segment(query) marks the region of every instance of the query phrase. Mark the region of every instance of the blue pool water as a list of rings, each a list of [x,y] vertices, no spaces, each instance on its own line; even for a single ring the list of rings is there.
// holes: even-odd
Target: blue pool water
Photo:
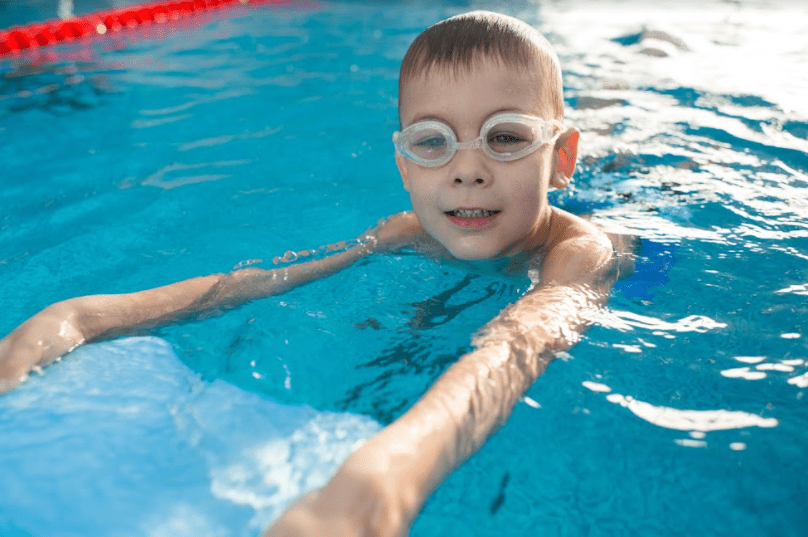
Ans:
[[[271,267],[276,256],[357,236],[385,215],[409,208],[392,159],[391,133],[396,129],[397,65],[414,35],[433,22],[471,7],[504,10],[538,26],[556,46],[565,70],[568,121],[582,129],[581,160],[573,188],[553,195],[555,203],[640,238],[637,273],[616,285],[608,307],[583,339],[530,389],[506,426],[435,492],[412,528],[412,536],[527,535],[754,535],[805,536],[808,358],[808,106],[808,9],[793,5],[704,3],[651,9],[643,4],[509,3],[382,4],[344,2],[228,11],[100,41],[51,49],[52,55],[0,60],[0,328],[2,334],[53,301],[80,294],[125,292],[254,263]],[[297,493],[322,484],[355,444],[404,411],[467,346],[474,331],[527,288],[527,280],[475,275],[404,252],[371,258],[324,281],[208,319],[159,330],[151,336],[83,347],[0,401],[0,535],[255,536]],[[57,7],[31,3],[0,3],[0,27],[53,17]],[[76,14],[105,6],[75,2]]]

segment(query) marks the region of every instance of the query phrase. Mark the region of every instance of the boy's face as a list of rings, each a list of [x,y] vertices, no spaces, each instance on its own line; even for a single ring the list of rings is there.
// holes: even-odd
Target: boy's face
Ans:
[[[555,187],[567,186],[553,176],[555,151],[553,139],[522,159],[508,162],[497,161],[485,154],[482,149],[458,150],[450,162],[438,168],[425,168],[397,154],[396,159],[405,189],[409,192],[414,211],[423,227],[456,257],[465,260],[497,259],[534,249],[545,242],[549,229],[548,186],[552,180]],[[495,113],[510,111],[551,119],[548,107],[542,107],[540,98],[541,78],[538,69],[528,72],[502,65],[495,60],[486,58],[478,61],[469,73],[456,75],[441,67],[433,68],[427,76],[417,77],[406,84],[400,99],[400,115],[403,129],[416,122],[431,119],[443,122],[452,128],[461,143],[477,137],[484,122]]]

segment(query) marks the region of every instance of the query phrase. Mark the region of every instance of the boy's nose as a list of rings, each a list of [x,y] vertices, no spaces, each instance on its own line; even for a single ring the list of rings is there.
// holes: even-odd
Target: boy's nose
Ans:
[[[471,180],[462,178],[458,176],[454,178],[454,183],[460,185],[485,185],[487,181],[481,177],[477,177],[476,179]]]
[[[487,187],[492,181],[492,177],[489,170],[484,161],[487,157],[479,147],[472,149],[462,149],[457,151],[452,160],[452,183],[457,186],[478,187]]]

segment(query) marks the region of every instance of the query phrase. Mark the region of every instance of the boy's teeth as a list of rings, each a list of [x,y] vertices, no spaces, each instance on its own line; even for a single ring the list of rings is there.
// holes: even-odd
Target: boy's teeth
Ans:
[[[450,215],[462,218],[486,218],[494,215],[498,213],[498,211],[485,210],[479,209],[458,209],[453,211],[449,211]]]

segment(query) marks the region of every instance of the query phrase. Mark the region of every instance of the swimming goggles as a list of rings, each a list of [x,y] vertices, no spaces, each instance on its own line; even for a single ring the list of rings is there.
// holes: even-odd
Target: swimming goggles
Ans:
[[[513,161],[524,157],[552,139],[556,128],[561,129],[564,125],[556,120],[546,120],[526,114],[506,112],[493,115],[483,124],[478,138],[465,142],[458,142],[457,137],[451,127],[442,122],[434,120],[420,121],[393,135],[393,141],[398,153],[421,166],[432,168],[443,166],[450,161],[459,149],[474,149],[481,147],[486,155],[498,161]]]

